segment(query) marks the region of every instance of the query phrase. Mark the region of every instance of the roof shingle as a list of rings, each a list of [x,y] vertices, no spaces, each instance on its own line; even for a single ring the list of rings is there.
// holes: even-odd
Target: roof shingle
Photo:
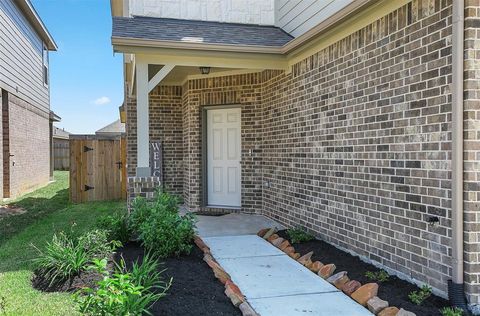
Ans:
[[[118,17],[113,18],[112,36],[119,38],[127,38],[194,43],[225,45],[237,45],[256,46],[281,47],[294,38],[280,28],[272,26],[230,23],[203,21],[185,20],[164,18],[142,17],[137,16],[132,18]]]

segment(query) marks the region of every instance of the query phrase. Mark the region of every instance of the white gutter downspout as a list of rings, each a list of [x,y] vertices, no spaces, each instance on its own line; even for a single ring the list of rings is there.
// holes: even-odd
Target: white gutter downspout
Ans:
[[[465,299],[464,287],[463,246],[464,241],[463,236],[464,231],[463,226],[463,132],[463,99],[464,45],[464,0],[453,0],[452,33],[452,180],[451,184],[452,196],[452,279],[449,283],[448,291],[450,300],[453,305],[466,310],[467,306]]]

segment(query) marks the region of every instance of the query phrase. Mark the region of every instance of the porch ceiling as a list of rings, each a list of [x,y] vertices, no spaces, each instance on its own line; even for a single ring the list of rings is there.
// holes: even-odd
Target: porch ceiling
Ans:
[[[217,67],[211,68],[209,74],[201,74],[199,67],[191,66],[176,66],[162,81],[162,85],[182,85],[187,78],[203,78],[211,76],[216,76],[226,74],[238,73],[247,70],[243,70],[236,68],[231,68]],[[159,70],[162,67],[158,65],[150,65],[150,68],[154,69],[152,73]]]
[[[159,65],[172,64],[177,67],[181,66],[186,67],[198,67],[203,66],[222,69],[227,69],[231,70],[236,69],[279,69],[286,70],[288,65],[286,56],[271,54],[251,53],[229,52],[189,50],[179,49],[154,48],[150,47],[120,47],[121,51],[135,54],[135,63],[143,63],[151,65]]]

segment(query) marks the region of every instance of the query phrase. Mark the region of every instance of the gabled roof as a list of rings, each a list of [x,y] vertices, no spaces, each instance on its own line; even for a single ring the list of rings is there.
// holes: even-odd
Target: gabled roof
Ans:
[[[15,2],[22,11],[27,19],[42,39],[46,45],[49,50],[55,51],[58,49],[57,45],[38,14],[29,0],[15,0]]]
[[[203,21],[162,18],[142,17],[137,16],[135,17],[113,17],[113,24],[112,39],[132,39],[191,44],[246,46],[271,47],[278,48],[282,47],[294,38],[280,28],[272,26]]]
[[[119,135],[125,133],[125,124],[121,123],[120,119],[117,120],[100,129],[95,132],[96,135],[108,135],[117,134]]]

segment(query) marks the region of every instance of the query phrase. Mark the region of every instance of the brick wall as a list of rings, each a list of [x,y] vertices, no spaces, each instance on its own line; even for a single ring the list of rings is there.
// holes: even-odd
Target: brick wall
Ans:
[[[126,158],[127,166],[127,177],[132,177],[136,176],[137,156],[137,127],[136,100],[135,98],[125,97],[125,105],[126,121],[125,125],[126,133],[126,142],[127,160]]]
[[[265,214],[289,226],[302,225],[330,243],[349,250],[421,282],[426,282],[439,291],[446,292],[447,281],[450,277],[450,197],[451,98],[449,85],[451,81],[451,1],[414,1],[369,25],[294,66],[291,74],[278,77],[266,84],[264,96],[264,181],[271,184],[263,190],[263,209]],[[431,226],[426,223],[430,216],[439,216],[439,225]]]
[[[4,178],[3,172],[4,168],[3,168],[4,146],[4,142],[3,138],[5,133],[4,128],[5,124],[3,122],[4,119],[3,110],[4,107],[7,106],[8,99],[7,95],[7,91],[5,90],[0,89],[0,104],[1,108],[0,111],[1,115],[0,122],[0,130],[2,130],[2,137],[0,137],[0,198],[4,198],[4,194],[3,189],[4,188],[3,181],[3,176]]]
[[[262,213],[289,226],[304,226],[321,238],[410,279],[430,284],[438,294],[445,294],[451,274],[451,93],[451,0],[435,1],[414,0],[408,4],[293,66],[291,73],[268,72],[188,81],[182,88],[181,101],[175,95],[175,104],[182,107],[182,129],[175,129],[183,138],[183,190],[185,202],[193,211],[200,209],[202,198],[201,160],[201,107],[209,105],[239,104],[242,108],[242,211]],[[479,303],[480,266],[478,164],[479,150],[478,53],[480,4],[475,0],[467,0],[466,22],[465,183],[465,230],[466,287],[470,303]],[[427,224],[430,217],[439,217],[439,224]],[[171,108],[167,101],[158,107]],[[180,114],[175,110],[176,123]]]
[[[9,163],[10,173],[10,197],[13,198],[26,192],[47,184],[50,176],[50,153],[49,114],[22,100],[10,93],[8,98],[9,102],[8,110],[9,140],[9,151],[12,156]]]
[[[153,141],[161,141],[163,145],[163,169],[164,175],[163,179],[165,188],[169,191],[178,195],[183,195],[183,143],[182,110],[182,88],[178,86],[171,86],[161,87],[159,86],[150,93],[150,139]]]
[[[479,62],[480,56],[480,2],[475,0],[466,0],[465,23],[465,69],[464,95],[465,99],[464,106],[464,182],[465,254],[465,284],[469,301],[480,305],[480,200],[480,157],[479,153],[480,149],[480,136],[479,132],[480,122],[480,66]]]
[[[261,73],[249,74],[192,80],[188,81],[184,87],[184,95],[183,110],[184,123],[185,169],[184,196],[186,204],[190,209],[198,210],[203,203],[202,198],[203,193],[201,168],[202,146],[201,132],[202,128],[202,108],[206,106],[225,105],[235,104],[241,107],[242,119],[241,148],[242,173],[241,177],[242,189],[242,211],[250,213],[260,212],[261,202],[261,164],[260,147],[262,142],[260,130],[261,130],[261,82],[265,74]]]
[[[182,104],[182,91],[181,87],[170,86],[164,87],[159,86],[152,91],[149,96],[150,132],[150,141],[161,141],[163,146],[163,184],[168,191],[178,195],[183,195],[183,149]],[[136,105],[136,100],[128,98],[126,103],[127,105],[126,109],[127,119],[126,125],[127,151],[127,172],[129,177],[134,177],[136,174],[137,158]]]

